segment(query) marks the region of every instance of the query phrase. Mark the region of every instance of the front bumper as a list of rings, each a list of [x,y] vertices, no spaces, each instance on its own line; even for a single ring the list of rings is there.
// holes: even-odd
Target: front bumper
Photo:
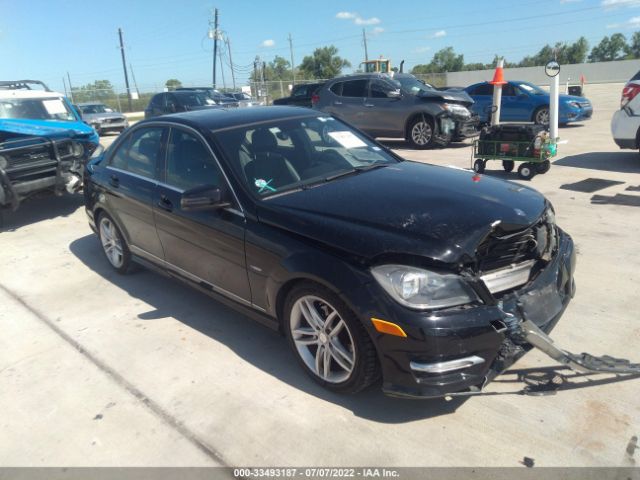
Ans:
[[[399,324],[407,334],[406,338],[382,334],[372,330],[372,336],[377,345],[383,376],[383,391],[392,396],[426,398],[478,391],[533,347],[528,344],[516,344],[510,340],[506,319],[529,320],[545,332],[549,332],[559,320],[573,295],[575,287],[573,279],[575,256],[573,242],[567,234],[559,230],[559,247],[556,256],[524,286],[513,292],[499,295],[495,305],[479,304],[431,312],[419,312],[404,308],[379,291],[377,285],[369,284],[367,294],[378,300],[372,310],[359,312],[362,318],[370,324],[371,316]]]
[[[583,108],[574,108],[566,110],[560,111],[559,123],[565,123],[580,122],[590,120],[593,114],[593,107],[585,107]]]

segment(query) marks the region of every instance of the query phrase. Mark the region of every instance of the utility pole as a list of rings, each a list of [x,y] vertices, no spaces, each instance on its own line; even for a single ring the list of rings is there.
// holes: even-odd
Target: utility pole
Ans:
[[[129,65],[129,66],[134,84],[134,85],[139,98],[140,94],[139,90],[132,66],[131,62]]]
[[[213,56],[212,83],[214,90],[216,87],[216,68],[218,53],[217,54],[218,40],[218,10],[216,7],[214,10],[214,14],[213,31],[211,28],[211,20],[209,23],[210,27],[209,34],[210,38],[213,38],[214,42]]]
[[[124,74],[128,100],[128,107],[129,111],[133,111],[132,105],[132,101],[127,71],[123,39],[122,30],[120,27],[118,30],[121,51],[122,63]]]
[[[229,55],[229,60],[231,71],[233,88],[234,92],[236,90],[235,75],[232,58],[232,56],[230,44],[230,40],[228,36],[227,37],[226,35],[225,40],[227,46],[227,50]]]
[[[222,79],[223,85],[223,89],[226,89],[226,82],[224,74],[224,69],[222,57],[222,47],[219,52],[220,68]]]
[[[69,87],[69,92],[70,98],[72,103],[74,103],[72,87],[69,72],[67,72],[68,83]]]
[[[365,29],[364,27],[362,31],[363,37],[363,41],[365,53],[365,61],[368,61],[368,56],[367,39]]]
[[[295,79],[296,81],[295,72],[295,68],[292,43],[292,38],[290,32],[288,38],[290,49],[290,53],[291,63],[292,75],[293,81],[292,79],[292,84],[295,85]]]
[[[258,57],[257,55],[254,61],[254,81],[255,87],[256,97],[259,101],[259,97],[260,91],[259,93],[258,78],[258,66],[260,59],[259,55]]]

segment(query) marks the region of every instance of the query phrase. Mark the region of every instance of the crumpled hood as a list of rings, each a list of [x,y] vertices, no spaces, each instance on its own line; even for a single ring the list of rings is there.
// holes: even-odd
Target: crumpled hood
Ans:
[[[415,95],[419,98],[429,101],[434,101],[434,100],[453,103],[461,104],[468,107],[474,103],[474,100],[464,91],[440,90],[422,90]]]
[[[76,138],[89,139],[96,134],[92,127],[81,122],[70,122],[49,120],[11,119],[0,119],[0,132],[8,132],[13,134],[29,136],[37,136],[61,138]]]
[[[386,254],[415,255],[450,264],[472,260],[478,245],[494,227],[504,232],[520,230],[536,222],[547,208],[547,201],[541,194],[530,188],[485,176],[476,177],[473,172],[406,161],[390,166],[337,179],[319,186],[266,199],[258,204],[258,216],[260,221],[367,260]]]

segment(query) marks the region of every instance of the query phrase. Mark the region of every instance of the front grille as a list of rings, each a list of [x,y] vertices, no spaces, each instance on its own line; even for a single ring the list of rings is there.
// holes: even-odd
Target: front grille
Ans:
[[[546,260],[550,259],[556,246],[556,230],[554,225],[550,224],[544,218],[532,226],[517,232],[507,233],[492,233],[477,249],[478,267],[480,272],[488,272],[530,260],[536,260],[541,259]]]
[[[57,161],[53,143],[45,139],[33,139],[29,138],[15,140],[4,143],[0,151],[7,161],[6,172],[12,182],[25,181],[56,175],[58,162]],[[55,142],[60,160],[66,162],[73,160],[72,140],[64,139]]]

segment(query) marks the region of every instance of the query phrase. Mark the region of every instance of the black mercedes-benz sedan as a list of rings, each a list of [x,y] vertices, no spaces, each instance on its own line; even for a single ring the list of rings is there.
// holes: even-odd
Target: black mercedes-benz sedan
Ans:
[[[134,262],[165,272],[283,332],[304,371],[328,389],[355,393],[382,378],[385,394],[409,397],[429,397],[477,391],[533,346],[517,334],[517,324],[532,323],[547,333],[556,324],[573,295],[574,248],[571,238],[555,225],[554,209],[542,195],[527,187],[462,170],[407,161],[345,123],[317,111],[292,107],[263,107],[248,109],[194,111],[138,122],[117,139],[107,151],[93,156],[85,170],[85,202],[90,224],[99,237],[107,260],[119,273],[126,273]]]

